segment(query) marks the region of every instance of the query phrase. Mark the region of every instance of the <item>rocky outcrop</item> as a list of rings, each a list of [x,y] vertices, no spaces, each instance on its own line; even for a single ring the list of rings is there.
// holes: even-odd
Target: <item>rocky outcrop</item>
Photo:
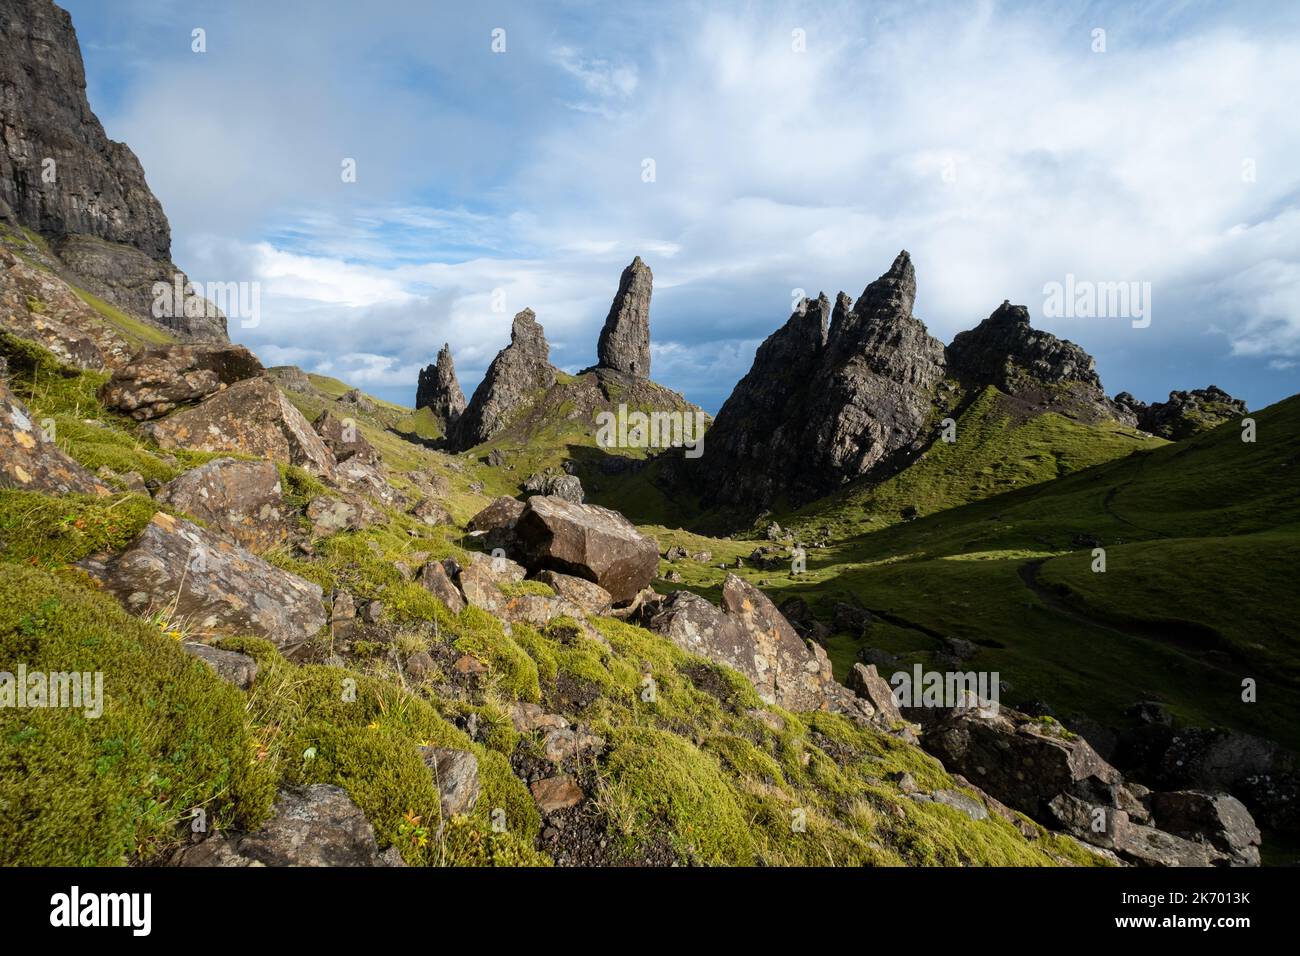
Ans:
[[[260,636],[288,651],[314,635],[326,622],[321,587],[273,566],[252,553],[193,523],[159,512],[127,548],[118,554],[92,556],[79,564],[134,613],[165,611],[192,635]]]
[[[197,405],[145,426],[162,448],[179,447],[212,452],[234,452],[296,464],[319,477],[333,477],[335,468],[334,456],[302,414],[290,403],[267,377],[262,376],[234,384]]]
[[[724,582],[720,609],[692,591],[678,591],[646,608],[645,626],[675,643],[680,649],[735,669],[750,680],[762,700],[795,711],[826,709],[827,690],[834,684],[829,660],[819,646],[802,640],[763,592],[731,573]]]
[[[457,379],[449,344],[445,344],[438,354],[436,364],[427,366],[419,373],[415,407],[430,409],[445,422],[448,429],[452,428],[466,408],[466,401]]]
[[[528,500],[514,526],[515,550],[519,558],[531,571],[552,570],[593,581],[619,602],[631,600],[654,579],[658,568],[658,549],[653,539],[642,534],[619,513],[599,506],[575,503],[551,496],[534,496]]]
[[[1171,441],[1183,440],[1212,429],[1226,422],[1239,419],[1248,413],[1247,404],[1213,385],[1206,388],[1189,391],[1171,391],[1168,401],[1149,405],[1135,398],[1129,393],[1123,392],[1115,396],[1115,403],[1133,414],[1138,428]]]
[[[224,315],[190,292],[170,318],[154,317],[154,283],[186,286],[186,278],[170,261],[170,227],[159,202],[148,187],[139,160],[126,145],[109,140],[87,101],[82,58],[69,14],[47,0],[13,0],[0,8],[0,211],[7,210],[10,219],[50,239],[61,270],[67,269],[81,285],[141,319],[156,322],[185,337],[226,339]]]
[[[146,350],[133,357],[129,364],[117,369],[110,380],[100,389],[99,398],[104,405],[127,413],[139,421],[157,418],[180,405],[197,402],[237,382],[256,377],[264,371],[261,363],[246,347],[235,345],[210,346],[196,345],[175,345]]]
[[[784,327],[759,346],[754,364],[719,413],[708,435],[708,452],[703,458],[707,503],[758,510],[780,499],[801,504],[869,472],[894,452],[920,448],[919,436],[931,412],[933,393],[945,370],[943,347],[911,313],[917,285],[911,259],[904,250],[885,274],[870,284],[850,309],[848,296],[840,295],[832,312],[826,296],[802,303]]]
[[[0,243],[0,330],[37,343],[50,351],[63,363],[84,369],[119,368],[129,361],[135,349],[72,290],[68,284],[52,272],[31,264]]]
[[[313,428],[339,463],[346,462],[358,456],[365,460],[376,464],[380,463],[380,455],[360,431],[355,419],[347,418],[340,419],[328,408],[323,410],[312,424]]]
[[[202,842],[182,849],[171,860],[172,865],[220,867],[273,866],[320,867],[403,866],[403,862],[395,847],[380,853],[373,827],[340,786],[315,784],[299,788],[286,788],[279,791],[270,820],[253,833],[217,832]]]
[[[201,520],[210,528],[215,529],[249,550],[261,552],[280,544],[287,538],[290,528],[289,512],[284,503],[279,472],[275,465],[268,461],[249,461],[221,458],[209,462],[181,475],[162,487],[156,495],[157,501]]]
[[[0,488],[14,488],[61,494],[74,493],[101,496],[111,495],[111,489],[58,448],[47,436],[46,431],[33,422],[27,410],[9,390],[0,376]]]
[[[637,256],[622,273],[620,283],[598,341],[598,367],[623,373],[635,378],[648,379],[650,374],[649,310],[653,283],[651,269]]]
[[[554,471],[535,473],[524,481],[523,490],[531,495],[541,495],[554,496],[576,503],[583,503],[584,493],[580,479],[575,475]]]
[[[1244,806],[1225,794],[1152,794],[1144,787],[1128,781],[1082,738],[1070,733],[1056,723],[1036,720],[1009,708],[971,707],[953,710],[912,708],[905,713],[921,718],[926,728],[922,743],[952,773],[959,773],[1000,801],[1053,829],[1060,829],[1085,842],[1117,853],[1121,858],[1140,865],[1258,865],[1258,834]]]
[[[267,373],[282,387],[292,391],[309,394],[315,391],[308,374],[297,366],[288,365],[284,366],[274,366],[267,369]]]
[[[1091,421],[1124,416],[1106,397],[1092,357],[1081,346],[1031,327],[1028,308],[1005,301],[990,316],[973,329],[958,333],[946,350],[948,371],[965,384],[977,388],[993,385],[1007,395],[1031,404],[1035,412],[1060,411]]]
[[[549,348],[542,328],[531,309],[525,309],[515,316],[512,325],[511,344],[496,356],[460,418],[455,430],[456,446],[463,450],[486,441],[506,426],[511,414],[539,390],[549,388],[556,380],[556,369],[548,362]]]

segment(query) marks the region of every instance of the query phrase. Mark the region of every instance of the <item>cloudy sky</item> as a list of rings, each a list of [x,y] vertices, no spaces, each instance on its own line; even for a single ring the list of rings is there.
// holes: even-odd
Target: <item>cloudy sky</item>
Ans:
[[[467,395],[508,337],[512,313],[531,306],[546,329],[555,363],[572,371],[594,363],[596,339],[622,269],[637,253],[654,269],[653,377],[714,411],[750,364],[756,345],[788,317],[796,290],[858,293],[906,247],[918,269],[917,315],[945,342],[1008,299],[1029,305],[1035,324],[1080,343],[1096,356],[1106,388],[1158,400],[1171,389],[1218,384],[1258,407],[1300,390],[1300,237],[1300,8],[1290,4],[1052,3],[438,3],[419,0],[58,1],[72,13],[85,57],[90,101],[110,135],[134,148],[172,223],[174,258],[195,280],[260,282],[261,323],[231,331],[270,364],[297,363],[410,405],[418,371],[449,341]],[[1076,281],[1151,283],[1149,327],[1116,316],[1045,316],[1045,284]],[[206,53],[192,51],[194,29],[205,30]],[[354,159],[355,183],[341,172]]]

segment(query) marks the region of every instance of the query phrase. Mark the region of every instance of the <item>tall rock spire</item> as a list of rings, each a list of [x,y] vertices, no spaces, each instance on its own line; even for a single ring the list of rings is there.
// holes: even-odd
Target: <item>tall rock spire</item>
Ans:
[[[465,410],[466,400],[457,379],[449,344],[444,344],[437,357],[436,364],[427,366],[419,373],[415,408],[429,408],[446,422],[449,429]]]
[[[511,343],[496,356],[460,418],[454,432],[456,448],[465,449],[486,441],[507,425],[511,413],[526,402],[539,389],[549,388],[556,380],[556,369],[548,362],[549,348],[542,328],[531,309],[524,309],[515,316],[512,324]]]
[[[650,374],[649,315],[653,278],[650,268],[637,256],[622,273],[618,291],[613,301],[598,342],[598,368],[612,369],[637,378],[648,379]]]

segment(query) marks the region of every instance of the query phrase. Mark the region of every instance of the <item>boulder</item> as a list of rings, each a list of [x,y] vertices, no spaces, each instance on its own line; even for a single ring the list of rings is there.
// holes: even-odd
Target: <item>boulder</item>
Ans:
[[[578,504],[551,496],[535,496],[529,499],[514,528],[517,549],[524,564],[533,572],[548,569],[594,581],[619,602],[630,600],[656,577],[659,558],[655,540],[642,534],[618,512],[593,505]]]
[[[481,789],[478,768],[478,760],[472,752],[457,749],[422,746],[420,750],[425,764],[428,768],[439,793],[441,810],[444,818],[471,812],[478,800]]]
[[[327,622],[320,586],[273,566],[243,548],[189,522],[158,512],[137,538],[124,551],[110,556],[96,555],[79,563],[133,613],[166,610],[194,636],[256,636],[266,638],[283,650],[292,649],[313,636]]]
[[[481,539],[484,547],[488,549],[500,548],[508,551],[514,546],[514,526],[526,507],[524,503],[509,497],[500,497],[472,517],[466,526],[472,536]]]
[[[26,409],[0,378],[0,487],[30,490],[59,494],[79,494],[106,496],[113,492],[109,487],[59,449],[31,419]]]
[[[344,492],[341,496],[319,495],[308,503],[305,514],[312,527],[312,537],[323,538],[345,531],[362,529],[382,519],[382,512],[361,495]]]
[[[183,850],[172,862],[185,866],[297,866],[306,867],[365,866],[403,866],[401,858],[393,847],[381,854],[372,825],[341,787],[316,783],[305,787],[280,789],[271,818],[258,831],[251,833],[217,833],[204,842]]]
[[[369,441],[365,438],[355,420],[350,418],[340,418],[326,407],[311,425],[340,464],[358,455],[373,463],[379,463],[379,455]]]
[[[223,679],[243,690],[248,690],[253,684],[258,671],[258,666],[254,658],[245,654],[224,650],[193,641],[185,641],[182,646],[185,652],[202,661]]]
[[[425,524],[430,526],[449,525],[454,524],[454,519],[445,506],[433,498],[426,497],[421,499],[411,510],[411,515]]]
[[[562,774],[534,781],[529,788],[541,813],[546,815],[575,806],[583,801],[586,795],[570,776]]]
[[[700,596],[688,591],[675,592],[649,610],[647,626],[685,650],[735,669],[750,679],[762,701],[796,711],[826,709],[828,693],[835,687],[829,661],[821,647],[804,642],[765,595],[735,575],[728,575],[724,583],[722,608],[716,607]]]
[[[554,496],[576,503],[582,503],[584,496],[582,484],[577,476],[563,473],[547,472],[539,472],[529,477],[523,484],[523,490],[531,495],[541,495]]]
[[[145,426],[162,448],[179,447],[208,452],[235,452],[294,464],[319,477],[333,479],[335,467],[333,455],[305,418],[266,376],[238,382],[197,405]]]
[[[259,376],[264,372],[262,365],[247,348],[237,345],[172,345],[141,351],[126,365],[116,370],[111,379],[100,389],[99,398],[107,406],[127,413],[139,421],[157,418],[180,405],[197,402],[233,384]]]
[[[536,580],[551,587],[557,595],[576,605],[588,614],[599,616],[609,614],[613,604],[613,598],[607,590],[586,579],[549,570],[543,570],[536,575]]]
[[[284,503],[279,472],[275,465],[268,461],[249,461],[221,457],[181,475],[161,488],[155,497],[158,501],[204,521],[207,526],[221,532],[248,549],[261,552],[280,544],[287,538],[290,529],[289,510]]]
[[[301,393],[310,394],[315,391],[308,374],[298,367],[291,365],[274,366],[267,369],[267,374],[275,380],[281,387]]]
[[[417,582],[445,604],[453,614],[458,614],[465,608],[465,599],[447,572],[443,562],[431,561],[421,567],[416,578]]]
[[[1151,794],[1150,803],[1155,825],[1161,829],[1188,839],[1204,838],[1229,857],[1234,865],[1258,866],[1260,861],[1259,849],[1261,834],[1250,813],[1241,802],[1229,794],[1200,791],[1177,791]]]
[[[904,721],[889,683],[879,675],[874,664],[865,664],[856,662],[849,673],[847,686],[860,698],[870,703],[885,723],[891,726]]]

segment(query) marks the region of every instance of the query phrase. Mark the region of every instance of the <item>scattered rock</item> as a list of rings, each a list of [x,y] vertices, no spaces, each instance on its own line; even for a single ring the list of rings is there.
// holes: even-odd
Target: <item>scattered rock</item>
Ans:
[[[254,658],[245,654],[219,649],[199,642],[186,641],[181,645],[184,651],[207,664],[218,676],[244,691],[250,689],[254,682],[259,668]]]
[[[283,542],[289,533],[288,511],[283,500],[279,471],[270,461],[250,461],[222,458],[213,460],[181,475],[161,488],[157,496],[158,501],[202,520],[210,528],[216,529],[250,550],[264,551]]]
[[[112,377],[100,390],[99,396],[104,405],[128,413],[138,421],[156,418],[183,404],[197,402],[231,385],[261,375],[264,370],[257,358],[245,347],[236,345],[172,345],[142,351],[113,373]]]
[[[581,504],[585,498],[581,482],[576,476],[562,473],[541,472],[528,477],[523,486],[523,490],[531,494],[557,497],[572,502]]]
[[[546,815],[575,806],[583,801],[586,795],[569,775],[558,775],[534,781],[530,786],[530,790],[542,814]]]
[[[588,614],[599,616],[607,615],[612,608],[613,599],[608,591],[596,584],[585,579],[547,569],[538,573],[534,579],[551,587],[557,595],[576,605]]]
[[[73,493],[100,496],[110,495],[112,490],[46,438],[44,430],[36,428],[26,409],[9,390],[4,381],[0,379],[0,487],[5,487],[65,494]]]
[[[444,603],[452,614],[457,615],[465,608],[465,599],[447,572],[443,562],[431,561],[423,565],[417,575],[416,580],[427,590]]]
[[[335,464],[333,455],[303,416],[265,376],[237,383],[197,404],[146,426],[162,448],[179,447],[212,452],[236,452],[298,465],[317,477],[333,478]]]
[[[592,505],[577,504],[550,496],[535,496],[529,499],[514,528],[517,547],[526,566],[535,573],[548,569],[594,581],[608,592],[616,602],[630,600],[656,577],[658,566],[658,549],[653,539],[642,534],[618,512]]]
[[[91,557],[78,563],[134,613],[165,609],[192,634],[265,637],[283,650],[292,649],[314,635],[326,622],[321,587],[271,565],[255,555],[187,521],[158,512],[132,544],[119,554]]]
[[[429,769],[439,793],[442,813],[444,818],[471,812],[478,800],[481,789],[478,768],[478,761],[474,754],[464,750],[424,746],[420,748],[424,762]]]

